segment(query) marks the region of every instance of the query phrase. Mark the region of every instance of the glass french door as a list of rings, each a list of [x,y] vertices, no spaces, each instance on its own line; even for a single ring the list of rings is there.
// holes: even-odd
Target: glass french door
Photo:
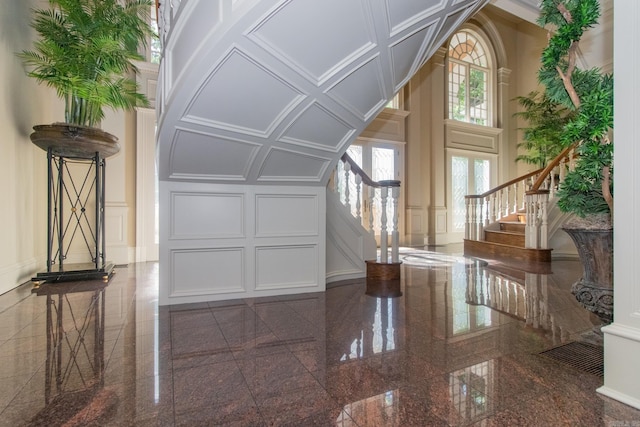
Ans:
[[[403,151],[403,146],[389,143],[371,142],[364,142],[358,140],[351,145],[347,151],[348,154],[373,181],[390,180],[398,180],[402,181],[402,170],[401,170]],[[378,241],[381,227],[381,201],[379,195],[372,202],[369,197],[366,191],[363,195],[362,212],[361,211],[363,225],[368,228],[369,222],[369,211],[373,209],[374,227],[376,231],[376,237]],[[390,232],[392,228],[393,206],[391,202],[391,195],[389,194],[387,209],[387,230]],[[356,192],[355,182],[350,179],[350,194],[355,196]],[[402,203],[398,203],[398,217],[402,219],[403,215]],[[352,210],[356,209],[352,205]]]
[[[459,151],[450,151],[448,155],[449,177],[449,185],[448,198],[450,231],[452,240],[462,240],[465,231],[466,213],[465,195],[481,194],[489,190],[496,185],[497,176],[495,164],[497,156],[482,153]]]

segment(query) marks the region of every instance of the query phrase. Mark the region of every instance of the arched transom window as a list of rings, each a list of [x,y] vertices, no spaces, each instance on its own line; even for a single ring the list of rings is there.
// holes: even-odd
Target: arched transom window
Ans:
[[[486,126],[490,126],[490,61],[488,57],[486,48],[480,41],[477,36],[466,30],[455,33],[450,42],[448,52],[449,118],[457,120]]]

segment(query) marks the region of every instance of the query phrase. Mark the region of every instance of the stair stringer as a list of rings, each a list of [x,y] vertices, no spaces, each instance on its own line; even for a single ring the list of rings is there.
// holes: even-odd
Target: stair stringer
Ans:
[[[340,201],[337,193],[327,190],[326,195],[327,202],[326,209],[327,217],[326,237],[326,282],[330,283],[343,280],[362,278],[366,277],[366,269],[365,260],[377,259],[377,248],[375,239],[360,223]]]
[[[548,214],[548,225],[549,247],[553,249],[552,258],[577,258],[578,256],[575,245],[567,233],[562,230],[561,226],[575,214],[562,212],[557,205],[557,199],[555,198],[549,201],[547,210]]]

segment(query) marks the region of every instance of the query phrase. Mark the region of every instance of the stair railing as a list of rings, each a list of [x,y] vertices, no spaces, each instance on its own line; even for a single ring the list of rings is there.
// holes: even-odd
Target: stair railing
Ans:
[[[156,0],[156,19],[158,26],[158,34],[161,46],[166,47],[166,38],[171,28],[179,9],[182,0]]]
[[[525,195],[526,224],[525,229],[525,247],[533,249],[549,249],[548,214],[549,201],[553,199],[557,190],[566,177],[567,172],[575,169],[575,149],[578,144],[573,144],[565,149],[553,160],[548,164]]]
[[[566,148],[544,168],[528,173],[498,186],[480,195],[465,195],[466,214],[465,219],[465,239],[479,241],[484,240],[484,231],[489,225],[497,222],[511,215],[524,211],[525,223],[525,248],[548,249],[548,202],[554,197],[559,185],[563,182],[567,172],[575,167],[575,145]]]
[[[398,203],[400,192],[401,181],[395,180],[388,180],[374,181],[367,175],[346,152],[340,159],[328,186],[340,196],[341,201],[353,215],[374,238],[379,229],[380,241],[380,263],[397,263],[399,259]],[[391,210],[391,248],[389,248],[389,227],[388,228],[389,212]],[[376,207],[375,200],[380,200],[380,207]],[[363,219],[363,210],[367,217]],[[391,257],[389,260],[389,249],[391,250]]]
[[[484,230],[489,224],[494,223],[525,208],[525,196],[526,192],[534,183],[538,178],[543,169],[539,169],[509,181],[494,188],[480,195],[469,195],[465,196],[465,205],[466,209],[465,220],[465,239],[472,240],[484,240]]]

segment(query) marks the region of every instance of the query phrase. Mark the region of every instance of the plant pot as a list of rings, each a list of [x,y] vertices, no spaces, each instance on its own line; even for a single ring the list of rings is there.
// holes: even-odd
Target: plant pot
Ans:
[[[613,322],[613,230],[610,214],[595,214],[583,218],[575,217],[563,225],[563,230],[568,233],[576,246],[583,268],[583,277],[572,285],[572,292],[578,301],[588,310],[594,313],[606,324]]]
[[[95,157],[97,152],[101,158],[106,158],[120,151],[120,145],[117,137],[97,128],[74,125],[66,123],[55,123],[48,125],[37,125],[33,127],[34,131],[30,136],[33,143],[42,149],[46,151],[50,149],[53,155],[64,157],[90,159]]]

